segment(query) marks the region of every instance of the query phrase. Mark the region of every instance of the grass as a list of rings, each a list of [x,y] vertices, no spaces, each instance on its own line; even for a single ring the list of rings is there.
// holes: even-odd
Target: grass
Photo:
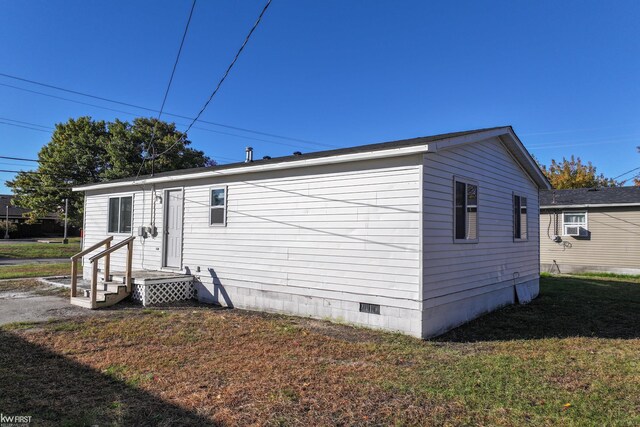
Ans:
[[[68,297],[70,292],[68,288],[62,287],[55,287],[45,284],[34,279],[18,279],[12,280],[0,281],[0,292],[31,292],[40,295],[46,295]]]
[[[81,251],[79,240],[68,244],[54,243],[4,243],[0,244],[0,258],[24,259],[27,258],[67,258]]]
[[[41,263],[37,264],[26,264],[16,265],[0,266],[0,279],[28,278],[29,277],[40,277],[66,275],[69,275],[71,271],[71,263]]]
[[[492,425],[640,426],[640,284],[600,278],[544,277],[540,297],[525,306],[511,306],[481,318],[432,341],[298,318],[233,310],[192,307],[112,311],[108,315],[37,324],[25,324],[1,331],[0,374],[0,405],[4,413],[31,414],[38,425],[80,424],[147,425]]]
[[[640,281],[640,275],[633,275],[613,273],[601,272],[584,272],[582,273],[573,273],[572,276],[584,277],[599,278],[613,278],[626,280],[633,281]]]

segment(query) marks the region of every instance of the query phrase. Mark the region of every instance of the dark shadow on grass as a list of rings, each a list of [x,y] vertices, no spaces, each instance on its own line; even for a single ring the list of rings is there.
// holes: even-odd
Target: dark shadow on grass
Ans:
[[[640,338],[640,283],[633,283],[601,279],[566,277],[541,278],[541,289],[540,296],[529,304],[509,306],[484,316],[434,339],[434,341],[449,342],[500,341],[506,340],[577,337],[590,337],[627,339]]]
[[[30,343],[14,333],[0,331],[0,342],[2,346],[0,353],[0,411],[5,415],[19,415],[32,416],[33,425],[134,425],[138,426],[181,425],[215,426],[211,421],[196,414],[165,401],[146,392],[66,358],[43,347]]]

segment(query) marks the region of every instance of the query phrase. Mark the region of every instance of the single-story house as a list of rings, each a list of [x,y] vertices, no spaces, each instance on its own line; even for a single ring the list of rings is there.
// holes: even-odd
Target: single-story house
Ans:
[[[540,195],[540,219],[541,271],[561,273],[584,272],[609,272],[631,274],[640,274],[640,187],[609,187],[542,191]]]
[[[521,299],[535,297],[539,290],[539,191],[551,186],[511,127],[499,127],[302,154],[253,161],[250,151],[244,163],[183,170],[80,186],[73,190],[85,192],[84,248],[94,245],[107,236],[115,236],[114,242],[134,236],[132,258],[134,270],[173,272],[193,276],[198,300],[246,309],[315,317],[405,333],[419,337],[431,337],[497,308],[517,301],[516,288]],[[126,254],[113,252],[111,262],[115,269],[124,270]],[[84,270],[85,280],[93,274],[86,256]]]
[[[16,225],[16,231],[10,233],[11,238],[41,237],[50,236],[62,236],[64,231],[64,227],[60,219],[55,213],[51,213],[42,218],[40,218],[34,223],[28,223],[26,215],[31,211],[28,209],[13,205],[12,201],[14,196],[10,194],[2,194],[0,197],[0,221],[5,221],[8,216],[9,222]],[[69,235],[78,234],[78,229],[70,229],[74,234]]]

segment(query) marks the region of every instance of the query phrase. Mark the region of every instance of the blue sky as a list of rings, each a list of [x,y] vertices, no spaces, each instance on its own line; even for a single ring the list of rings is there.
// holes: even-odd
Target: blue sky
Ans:
[[[193,145],[221,163],[244,159],[244,146],[253,145],[256,157],[285,155],[297,150],[305,152],[500,125],[512,125],[530,151],[544,163],[573,154],[594,163],[598,171],[614,177],[640,165],[640,156],[634,148],[640,144],[640,2],[634,1],[480,1],[309,1],[275,0],[226,82],[202,117],[206,121],[309,141],[305,143],[204,124],[188,133]],[[155,109],[159,108],[192,1],[17,1],[0,0],[0,72]],[[264,1],[198,1],[165,111],[193,117],[206,100],[264,5]],[[100,120],[127,119],[152,113],[40,87],[0,76],[0,122],[19,121],[50,127],[69,118],[88,115]],[[41,146],[47,143],[51,134],[0,123],[0,156],[35,158]],[[131,115],[35,94],[5,85],[9,85],[132,113]],[[0,160],[0,169],[30,168],[30,163]],[[163,115],[183,129],[187,121]],[[1,184],[13,175],[1,173]]]

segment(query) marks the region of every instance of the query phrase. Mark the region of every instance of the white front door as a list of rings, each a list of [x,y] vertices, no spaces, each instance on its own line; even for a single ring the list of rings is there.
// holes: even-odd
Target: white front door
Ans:
[[[164,225],[164,267],[181,268],[182,234],[182,228],[183,201],[182,190],[168,190],[165,197],[166,203]]]

